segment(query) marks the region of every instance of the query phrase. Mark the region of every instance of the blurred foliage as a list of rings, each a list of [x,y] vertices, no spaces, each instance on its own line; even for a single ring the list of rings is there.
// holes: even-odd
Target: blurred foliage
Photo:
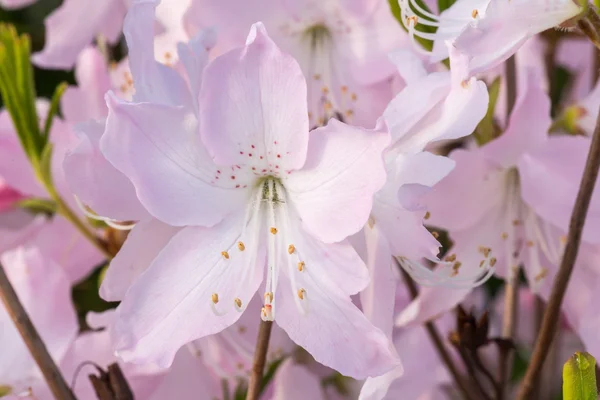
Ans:
[[[588,353],[583,353],[577,352],[564,364],[563,371],[563,398],[566,400],[596,400],[598,396],[596,385],[596,360]]]
[[[72,297],[75,307],[80,325],[80,330],[86,330],[90,329],[86,322],[86,317],[88,312],[94,312],[99,313],[114,308],[118,305],[118,302],[105,302],[99,295],[99,290],[101,283],[101,279],[103,275],[105,265],[102,265],[97,268],[87,277],[81,281],[72,288]]]

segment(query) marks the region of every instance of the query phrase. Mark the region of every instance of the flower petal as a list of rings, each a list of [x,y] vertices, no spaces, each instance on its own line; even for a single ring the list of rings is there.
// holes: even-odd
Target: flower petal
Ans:
[[[63,166],[66,180],[72,192],[96,213],[101,216],[123,221],[140,220],[148,217],[148,213],[138,199],[131,181],[111,164],[100,151],[100,141],[105,129],[105,120],[100,121],[90,121],[79,124],[75,129],[81,142],[69,152],[64,159]]]
[[[373,195],[385,184],[385,172],[381,153],[389,143],[389,136],[385,124],[381,123],[372,131],[346,125],[332,118],[327,126],[313,130],[310,137],[308,157],[302,170],[293,172],[285,178],[284,185],[289,195],[289,199],[296,209],[303,222],[304,229],[315,237],[327,243],[339,241],[359,231],[367,220],[373,204]]]
[[[305,163],[308,140],[308,119],[306,82],[299,65],[292,57],[281,52],[269,37],[262,24],[258,23],[252,27],[245,47],[233,50],[219,57],[206,67],[200,97],[200,122],[202,139],[217,163],[228,165],[243,165],[249,163],[261,165],[261,169],[275,167],[285,171],[299,168]]]
[[[85,46],[92,42],[95,36],[100,33],[104,35],[109,42],[115,42],[120,33],[122,20],[126,12],[125,3],[121,0],[109,0],[86,2],[75,0],[65,0],[63,4],[45,19],[46,33],[46,43],[42,52],[33,55],[33,60],[37,65],[48,68],[69,69],[74,65],[78,55]]]
[[[131,180],[136,189],[137,195],[140,201],[150,213],[164,222],[175,226],[190,225],[212,226],[222,220],[224,216],[237,209],[241,209],[246,199],[241,185],[246,183],[242,174],[228,170],[221,171],[212,161],[200,143],[197,131],[197,121],[193,113],[181,107],[147,103],[131,104],[119,100],[113,95],[108,95],[109,114],[105,134],[101,137],[100,145],[102,152],[111,163]]]
[[[123,299],[128,289],[143,272],[147,269],[173,236],[179,232],[181,228],[171,226],[163,223],[156,219],[151,218],[137,223],[130,233],[120,251],[110,263],[103,280],[100,289],[100,295],[104,300],[111,301],[119,301]],[[143,247],[145,250],[140,252]]]
[[[383,332],[371,324],[363,314],[353,305],[352,301],[337,290],[317,280],[319,271],[312,271],[307,268],[305,272],[296,275],[296,279],[300,289],[305,289],[303,302],[307,302],[305,312],[301,312],[297,306],[294,297],[298,288],[291,289],[288,277],[281,277],[276,295],[277,312],[275,320],[287,333],[293,341],[304,348],[319,362],[338,371],[343,375],[360,379],[385,373],[399,364],[389,341]]]
[[[168,367],[180,346],[195,339],[221,331],[239,319],[242,313],[235,310],[236,298],[242,300],[242,308],[249,303],[262,280],[264,261],[264,253],[255,251],[259,246],[253,237],[241,238],[243,218],[239,215],[228,219],[211,229],[194,227],[184,228],[173,237],[148,268],[131,287],[117,310],[118,318],[115,325],[116,346],[120,357],[127,361],[138,363],[154,362],[162,367]],[[243,240],[248,248],[244,251],[238,250],[238,242]]]

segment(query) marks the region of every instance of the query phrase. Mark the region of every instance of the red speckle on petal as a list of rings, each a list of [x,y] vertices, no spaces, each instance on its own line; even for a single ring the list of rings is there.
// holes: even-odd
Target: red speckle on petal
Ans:
[[[279,167],[279,165],[275,165],[275,168],[278,169]]]
[[[220,174],[222,172],[219,170],[215,171]]]
[[[252,157],[252,153],[249,153],[248,156],[251,157]]]
[[[252,167],[252,170],[256,170],[256,167]]]
[[[277,154],[277,158],[281,158],[281,155],[279,154]]]
[[[254,149],[256,147],[253,145],[251,145],[251,148]]]
[[[266,169],[262,169],[262,171],[263,173],[267,171]]]
[[[274,141],[274,144],[277,145],[279,143],[276,141]]]
[[[240,155],[243,155],[245,153],[242,151],[240,151]]]
[[[232,180],[235,180],[236,177],[233,175],[231,177]]]
[[[238,184],[234,187],[236,188],[240,188],[240,185]]]
[[[263,159],[263,156],[259,156],[260,159]]]

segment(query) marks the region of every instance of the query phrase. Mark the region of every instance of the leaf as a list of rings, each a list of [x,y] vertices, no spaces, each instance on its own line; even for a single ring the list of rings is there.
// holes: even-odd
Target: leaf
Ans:
[[[55,213],[57,207],[55,202],[51,200],[39,198],[27,198],[22,200],[18,201],[17,206],[21,208],[25,209],[35,214],[41,213],[50,215]]]
[[[44,129],[42,134],[44,145],[48,142],[49,135],[51,130],[52,124],[54,118],[57,114],[60,101],[61,98],[68,86],[68,85],[65,81],[57,86],[52,97],[51,103],[46,117]]]
[[[40,157],[40,161],[36,169],[37,176],[39,180],[49,191],[53,187],[52,172],[51,167],[52,151],[53,147],[51,143],[47,143]]]
[[[437,0],[438,10],[438,11],[440,14],[444,11],[452,6],[456,1],[457,0]]]
[[[498,136],[498,129],[494,121],[495,110],[500,90],[500,77],[498,77],[488,86],[489,100],[487,112],[476,128],[474,136],[478,145],[481,146],[487,143]]]
[[[596,360],[588,353],[583,353],[577,352],[564,364],[563,371],[563,400],[596,400],[598,397],[596,386],[596,377],[595,372]]]

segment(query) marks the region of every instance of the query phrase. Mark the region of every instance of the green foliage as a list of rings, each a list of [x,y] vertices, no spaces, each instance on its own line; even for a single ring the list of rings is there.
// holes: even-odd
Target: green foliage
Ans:
[[[101,282],[101,278],[104,272],[104,267],[98,267],[87,277],[75,285],[72,290],[72,297],[78,316],[80,327],[84,330],[90,329],[85,320],[88,312],[90,311],[99,313],[117,307],[118,302],[107,302],[99,297],[99,290]]]
[[[596,360],[588,353],[583,353],[577,352],[564,364],[563,371],[563,398],[566,400],[596,400],[598,397],[596,386],[596,371],[595,373]]]
[[[500,77],[498,77],[488,86],[489,100],[487,112],[476,128],[474,135],[475,140],[480,147],[498,136],[498,129],[494,121],[495,110],[500,90]]]
[[[444,11],[452,6],[456,1],[457,0],[437,0],[438,10],[438,11],[440,14]]]
[[[57,207],[55,202],[51,200],[31,197],[32,198],[26,198],[22,200],[18,201],[17,206],[33,213],[34,214],[41,214],[39,213],[50,215],[56,213],[56,209]]]
[[[12,390],[10,386],[0,385],[0,397],[3,397],[8,395],[11,394]]]
[[[390,7],[392,13],[401,26],[406,30],[405,25],[402,20],[402,15],[398,0],[388,0]],[[431,51],[433,47],[433,42],[419,37],[415,35],[415,39],[425,50]],[[438,28],[434,27],[417,23],[415,30],[422,32],[429,33],[435,33]],[[421,0],[415,0],[418,5],[424,10],[431,12],[426,4]],[[419,13],[415,11],[418,17],[420,17]],[[454,0],[445,0],[451,2]]]

